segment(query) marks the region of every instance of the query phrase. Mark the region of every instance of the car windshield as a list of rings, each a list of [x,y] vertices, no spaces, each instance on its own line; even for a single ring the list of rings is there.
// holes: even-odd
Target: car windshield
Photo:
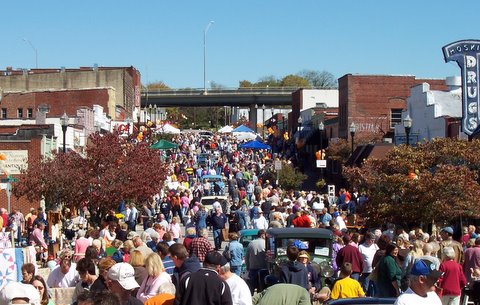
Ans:
[[[248,247],[249,243],[257,238],[257,235],[244,235],[246,236],[242,236],[241,241],[241,242],[244,247]]]
[[[213,177],[212,176],[203,178],[202,179],[204,183],[206,179],[207,180],[211,183],[217,182],[221,182],[222,180],[222,178],[220,177]]]
[[[300,250],[304,250],[309,253],[313,262],[319,263],[331,257],[331,239],[316,239],[312,238],[304,239],[301,238],[297,239],[287,239],[289,238],[281,239],[277,238],[274,242],[272,238],[269,238],[269,242],[268,244],[271,251],[277,258],[281,258],[286,256],[286,250],[289,245],[293,245],[297,246]]]

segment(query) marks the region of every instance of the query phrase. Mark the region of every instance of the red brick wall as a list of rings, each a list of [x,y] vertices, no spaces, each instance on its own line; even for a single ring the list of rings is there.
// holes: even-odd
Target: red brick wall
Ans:
[[[18,93],[5,93],[0,108],[7,108],[7,119],[17,119],[17,108],[23,108],[23,118],[26,118],[28,108],[33,108],[33,119],[35,117],[38,106],[42,104],[46,104],[50,106],[50,111],[47,115],[47,117],[59,117],[66,111],[67,115],[71,117],[76,116],[77,109],[80,107],[87,107],[91,108],[95,104],[104,107],[104,112],[108,113],[108,105],[109,97],[107,89],[88,89],[84,90],[47,91],[40,92]]]
[[[40,157],[41,153],[41,138],[33,138],[29,141],[22,142],[18,141],[10,141],[12,142],[4,141],[0,142],[0,150],[28,150],[28,159],[30,160],[35,159]],[[12,193],[11,198],[11,206],[12,210],[15,208],[19,208],[24,215],[28,213],[30,207],[37,208],[41,205],[39,201],[33,202],[28,201],[24,196],[17,199]],[[0,190],[0,208],[4,208],[7,209],[8,205],[8,199],[7,195],[6,190]],[[5,174],[1,173],[0,178],[6,178]],[[16,183],[12,183],[13,188]],[[13,175],[14,178],[17,175]]]
[[[390,115],[391,109],[406,109],[406,98],[410,95],[410,88],[421,83],[426,82],[430,84],[431,90],[448,90],[444,80],[422,79],[417,79],[413,76],[396,76],[374,75],[356,75],[346,74],[338,80],[339,84],[339,137],[346,138],[349,136],[349,126],[353,121],[357,126],[358,137],[363,135],[361,133],[390,132]]]

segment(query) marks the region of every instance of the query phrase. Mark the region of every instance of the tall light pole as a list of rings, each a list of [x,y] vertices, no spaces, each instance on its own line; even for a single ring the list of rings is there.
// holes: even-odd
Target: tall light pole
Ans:
[[[207,94],[206,81],[206,52],[207,48],[206,47],[206,43],[207,33],[210,27],[214,22],[215,21],[210,21],[205,28],[204,33],[204,39],[203,43],[204,47],[204,92],[205,96]]]
[[[63,153],[66,153],[66,133],[69,121],[69,118],[65,111],[64,114],[61,116],[60,121],[62,129],[63,135]]]
[[[34,45],[33,45],[31,41],[25,38],[22,39],[22,40],[30,45],[33,50],[35,53],[35,66],[37,70],[38,68],[38,52]]]
[[[406,145],[408,146],[410,145],[409,138],[412,125],[412,120],[408,114],[407,115],[403,120],[403,125],[405,129],[406,137]]]
[[[351,152],[353,156],[354,146],[354,137],[356,132],[356,128],[355,123],[352,122],[349,128],[350,133],[351,137]],[[352,165],[353,167],[353,162]]]
[[[298,137],[301,138],[301,133],[303,120],[301,116],[300,116],[297,121],[298,125],[297,124],[298,135],[299,133]]]
[[[265,140],[265,108],[266,108],[264,103],[262,106],[262,134],[262,135],[264,142]]]

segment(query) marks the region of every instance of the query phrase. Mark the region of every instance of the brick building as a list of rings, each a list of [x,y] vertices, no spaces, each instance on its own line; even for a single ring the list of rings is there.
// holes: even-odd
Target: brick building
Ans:
[[[51,150],[55,148],[54,129],[54,125],[22,125],[18,126],[0,126],[0,153],[4,154],[7,158],[6,163],[6,167],[10,174],[15,177],[19,174],[21,169],[26,167],[29,160],[37,159],[41,156],[49,155]],[[38,208],[41,201],[31,202],[24,197],[18,199],[11,194],[10,203],[12,209],[19,208],[25,215],[30,207]],[[8,208],[8,199],[6,191],[7,183],[1,183],[0,198],[0,208]],[[6,178],[3,172],[1,178]]]
[[[10,68],[0,71],[0,89],[5,96],[10,92],[31,92],[49,90],[53,91],[102,88],[114,88],[108,93],[111,95],[110,100],[114,101],[114,105],[108,105],[111,107],[105,109],[109,117],[115,120],[122,120],[128,117],[133,117],[134,106],[140,108],[140,96],[141,84],[139,71],[132,67],[82,67],[78,69],[48,69],[14,70]],[[83,106],[91,106],[92,104],[88,96],[85,96]]]
[[[76,117],[78,109],[85,107],[93,108],[93,105],[97,105],[102,106],[107,113],[115,112],[116,105],[115,94],[115,89],[111,87],[106,88],[68,89],[53,89],[29,91],[4,91],[3,96],[0,102],[0,121],[6,122],[13,120],[37,119],[39,107],[48,107],[48,112],[47,117],[60,117],[65,113],[70,117]]]
[[[338,136],[341,138],[349,138],[349,127],[352,122],[356,125],[356,136],[365,136],[381,134],[382,137],[393,138],[393,133],[395,124],[401,123],[402,111],[408,106],[406,101],[410,94],[410,88],[414,86],[425,82],[429,84],[432,90],[447,90],[444,79],[418,79],[413,76],[369,75],[357,75],[347,74],[338,79],[339,89],[339,107]]]
[[[109,119],[122,121],[126,118],[135,117],[134,111],[140,109],[140,73],[133,67],[100,67],[86,68],[82,67],[78,69],[47,69],[15,70],[8,68],[0,72],[0,152],[7,156],[6,165],[13,167],[27,167],[29,161],[50,154],[52,150],[58,150],[63,143],[60,118],[64,112],[69,118],[65,144],[67,150],[76,150],[81,152],[89,134],[100,129],[110,130]],[[25,198],[16,199],[12,194],[11,199],[11,208],[19,208],[25,215],[30,207],[36,207],[40,206],[40,201],[30,202]],[[0,207],[7,208],[7,194],[5,190],[6,184],[2,183],[0,194]],[[21,172],[15,170],[10,174],[14,177]],[[7,178],[4,173],[0,171],[0,178]]]

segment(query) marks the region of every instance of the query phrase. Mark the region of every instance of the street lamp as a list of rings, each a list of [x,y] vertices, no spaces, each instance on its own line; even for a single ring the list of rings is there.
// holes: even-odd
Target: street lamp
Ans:
[[[154,107],[154,115],[155,113],[153,122],[155,125],[158,119],[157,117],[158,113],[157,104],[155,104]]]
[[[323,160],[323,134],[325,127],[323,122],[320,122],[318,126],[320,134],[320,159]]]
[[[406,145],[409,146],[409,137],[412,125],[412,120],[408,114],[407,115],[403,120],[403,125],[405,129],[406,137]]]
[[[65,111],[64,114],[61,116],[60,121],[62,129],[63,135],[63,153],[66,153],[66,133],[68,125],[69,118]]]
[[[265,141],[265,104],[263,104],[262,107],[262,136]]]
[[[350,133],[351,137],[351,152],[353,156],[354,146],[354,138],[356,131],[356,127],[354,123],[352,122],[349,128]]]
[[[214,22],[215,21],[210,21],[205,28],[204,33],[204,39],[203,43],[204,47],[204,92],[205,96],[207,94],[206,81],[206,43],[207,33],[210,27]]]
[[[297,121],[298,123],[297,129],[298,131],[298,137],[300,138],[301,133],[301,129],[303,121],[302,117],[300,116]]]
[[[37,50],[30,40],[29,40],[25,38],[22,39],[22,40],[30,45],[33,50],[35,53],[35,66],[37,70],[38,68],[38,54]]]

